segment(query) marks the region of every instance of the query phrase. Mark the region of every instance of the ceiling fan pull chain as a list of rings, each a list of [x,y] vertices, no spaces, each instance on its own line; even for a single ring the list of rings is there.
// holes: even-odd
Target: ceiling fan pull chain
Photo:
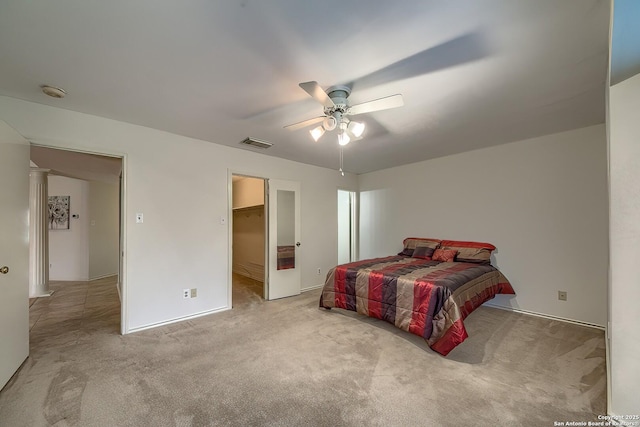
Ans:
[[[344,176],[343,165],[343,146],[339,146],[340,163],[340,167],[339,172],[340,172],[342,176]]]

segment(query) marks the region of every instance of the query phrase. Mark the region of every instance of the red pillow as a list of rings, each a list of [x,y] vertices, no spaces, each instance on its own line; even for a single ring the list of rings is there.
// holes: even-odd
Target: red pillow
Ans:
[[[449,249],[440,249],[440,248],[435,250],[432,256],[432,260],[436,261],[447,262],[453,262],[458,251],[457,250]]]

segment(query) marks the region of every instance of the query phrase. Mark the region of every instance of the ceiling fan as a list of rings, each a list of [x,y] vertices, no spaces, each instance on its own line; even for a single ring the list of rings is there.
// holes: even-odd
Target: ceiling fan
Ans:
[[[316,81],[302,82],[298,85],[313,98],[324,106],[324,115],[285,126],[284,128],[293,131],[319,123],[322,123],[310,131],[312,138],[317,142],[326,131],[339,130],[338,141],[341,146],[348,144],[351,140],[361,139],[365,126],[363,122],[352,121],[347,117],[372,112],[404,106],[402,95],[397,94],[358,104],[348,105],[348,99],[352,89],[348,86],[333,86],[324,91]]]

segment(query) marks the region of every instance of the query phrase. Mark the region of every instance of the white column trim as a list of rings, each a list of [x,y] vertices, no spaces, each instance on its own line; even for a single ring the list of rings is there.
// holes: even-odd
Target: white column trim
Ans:
[[[48,177],[49,169],[35,168],[31,167],[29,176],[30,188],[29,231],[29,298],[50,296],[49,285],[49,256],[48,233]]]

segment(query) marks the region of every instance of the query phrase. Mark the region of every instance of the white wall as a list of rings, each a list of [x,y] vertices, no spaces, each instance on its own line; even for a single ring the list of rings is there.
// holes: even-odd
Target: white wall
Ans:
[[[637,414],[640,407],[640,399],[638,395],[638,386],[640,382],[640,312],[639,308],[640,294],[640,124],[638,113],[640,109],[640,73],[610,88],[609,97],[609,163],[610,185],[610,256],[611,260],[610,273],[610,316],[611,326],[609,332],[610,344],[611,396],[610,408],[613,414],[624,415]]]
[[[227,175],[229,169],[234,173],[297,181],[301,182],[301,234],[300,263],[303,288],[321,284],[327,270],[336,264],[337,252],[336,188],[357,189],[357,178],[351,174],[342,178],[337,171],[312,166],[176,135],[144,127],[0,96],[0,117],[32,142],[49,146],[125,156],[126,197],[125,202],[125,290],[124,294],[125,330],[131,330],[214,310],[228,308],[229,225],[220,223],[220,217],[226,218],[229,212]],[[198,298],[182,299],[182,289],[198,287]],[[144,213],[144,224],[134,223],[137,212]],[[321,276],[316,273],[318,266],[322,271]]]
[[[117,184],[104,183],[92,180],[89,184],[89,242],[89,276],[90,280],[118,274],[119,234],[119,188]]]
[[[492,303],[604,326],[606,321],[608,246],[607,229],[608,211],[605,125],[586,128],[460,154],[376,172],[360,175],[360,258],[394,254],[401,250],[403,237],[427,237],[490,242],[497,246],[493,262],[511,280],[517,297],[498,296]],[[568,301],[564,302],[557,299],[558,290],[568,291]]]
[[[59,176],[49,175],[48,180],[48,190],[49,196],[70,196],[70,209],[69,230],[49,230],[49,260],[50,266],[49,280],[74,281],[85,281],[89,279],[89,255],[88,205],[89,183],[86,181]],[[72,218],[76,214],[80,218]]]

